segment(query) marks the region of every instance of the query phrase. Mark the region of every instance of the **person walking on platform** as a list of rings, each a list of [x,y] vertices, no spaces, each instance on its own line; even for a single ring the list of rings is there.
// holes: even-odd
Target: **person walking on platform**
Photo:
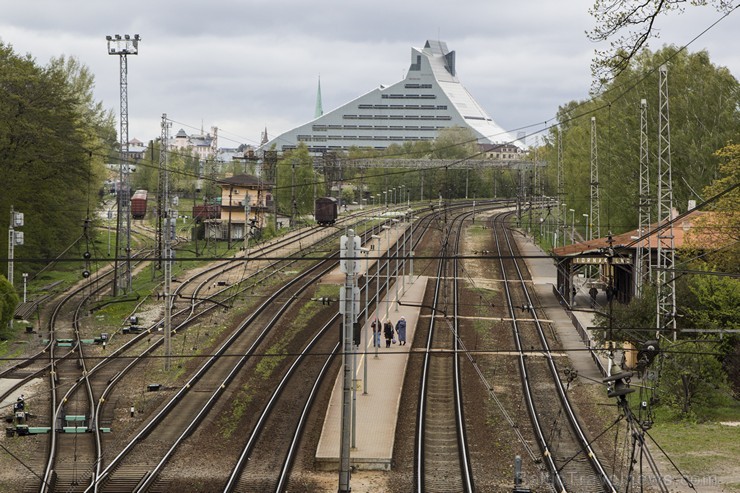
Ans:
[[[406,342],[406,321],[404,316],[401,316],[399,320],[396,325],[396,331],[398,335],[399,345],[403,346]]]
[[[386,348],[389,348],[394,335],[394,330],[392,322],[389,320],[387,320],[384,325],[384,334],[386,341]]]
[[[591,300],[591,306],[594,307],[596,306],[596,299],[598,292],[597,288],[593,286],[589,289],[589,293]]]
[[[380,347],[381,331],[381,325],[378,319],[376,317],[371,324],[373,336],[373,347]]]

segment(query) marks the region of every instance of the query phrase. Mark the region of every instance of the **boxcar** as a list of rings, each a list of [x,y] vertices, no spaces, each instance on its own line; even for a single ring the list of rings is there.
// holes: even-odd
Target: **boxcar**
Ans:
[[[131,199],[131,217],[134,219],[144,219],[147,209],[147,190],[137,190],[133,195]]]
[[[335,223],[338,213],[338,202],[336,198],[330,197],[317,198],[315,204],[315,216],[316,222],[320,225],[331,225]]]

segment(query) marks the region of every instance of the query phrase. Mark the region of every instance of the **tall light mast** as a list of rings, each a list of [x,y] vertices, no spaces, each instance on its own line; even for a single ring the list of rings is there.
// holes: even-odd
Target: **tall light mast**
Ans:
[[[131,224],[130,203],[129,166],[128,162],[129,154],[127,72],[127,55],[138,55],[138,45],[141,37],[137,34],[132,37],[128,34],[122,36],[117,34],[113,36],[107,35],[108,55],[118,55],[120,62],[120,130],[119,189],[117,195],[117,221],[116,254],[114,265],[114,276],[113,295],[117,296],[119,289],[128,292],[131,288],[131,247],[130,228]],[[123,259],[122,265],[118,264]]]
[[[675,276],[667,270],[673,268],[675,259],[673,227],[671,223],[673,204],[669,113],[669,102],[667,80],[667,65],[662,65],[659,70],[659,102],[660,106],[659,119],[658,178],[658,198],[657,211],[658,227],[669,225],[658,232],[656,285],[657,291],[657,331],[665,330],[672,331],[675,339],[676,335],[676,307]]]

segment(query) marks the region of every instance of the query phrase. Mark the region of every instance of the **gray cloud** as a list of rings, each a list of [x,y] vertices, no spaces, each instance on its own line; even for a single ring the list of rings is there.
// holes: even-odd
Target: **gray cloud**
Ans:
[[[141,34],[140,56],[129,57],[129,135],[146,141],[157,136],[162,112],[188,130],[215,125],[221,129],[222,145],[257,142],[265,126],[272,136],[312,119],[319,75],[325,112],[383,84],[399,81],[408,67],[411,46],[422,46],[426,39],[443,39],[457,54],[458,76],[474,97],[501,126],[511,130],[553,119],[559,105],[589,96],[591,58],[596,47],[584,34],[594,22],[587,12],[593,0],[507,2],[483,0],[460,2],[397,1],[347,2],[332,0],[303,1],[229,0],[164,2],[135,0],[122,3],[81,0],[18,2],[0,0],[4,14],[0,24],[0,38],[21,53],[31,53],[41,64],[60,54],[77,57],[96,74],[96,96],[118,114],[118,59],[106,54],[106,34]],[[660,19],[661,39],[652,43],[654,49],[665,43],[684,45],[720,16],[710,8],[689,8],[684,15]],[[713,61],[737,73],[740,61],[729,18],[689,47],[693,51],[707,48]]]

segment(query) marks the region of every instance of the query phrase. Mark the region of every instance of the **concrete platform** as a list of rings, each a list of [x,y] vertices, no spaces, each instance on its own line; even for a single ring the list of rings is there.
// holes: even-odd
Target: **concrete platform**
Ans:
[[[403,346],[396,344],[386,349],[384,338],[381,338],[381,347],[375,348],[372,344],[372,331],[368,324],[375,318],[376,312],[371,315],[363,329],[365,335],[356,355],[355,390],[355,421],[354,446],[350,453],[350,464],[357,469],[372,470],[390,470],[404,376],[420,311],[419,306],[405,306],[406,303],[417,305],[422,302],[428,278],[407,276],[403,280],[405,284],[405,293],[399,285],[399,298],[404,305],[398,305],[393,284],[389,290],[390,300],[386,297],[379,307],[378,319],[383,323],[386,319],[386,308],[390,319],[394,326],[401,316],[405,317],[407,324],[407,343]],[[338,470],[341,438],[342,376],[341,371],[335,382],[315,457],[317,467],[324,470]],[[367,381],[363,380],[367,364]]]

